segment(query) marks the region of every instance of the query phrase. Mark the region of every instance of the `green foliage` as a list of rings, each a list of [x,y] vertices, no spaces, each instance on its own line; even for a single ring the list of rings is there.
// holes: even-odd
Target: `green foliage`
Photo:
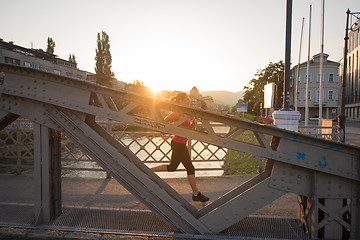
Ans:
[[[148,96],[152,96],[153,94],[153,92],[148,87],[144,86],[143,82],[138,80],[134,80],[132,84],[126,84],[125,88],[126,90],[142,94]]]
[[[282,101],[283,93],[284,65],[282,61],[277,62],[279,63],[274,63],[270,62],[268,66],[264,69],[261,69],[255,74],[256,78],[254,78],[249,82],[249,86],[245,86],[244,89],[245,91],[243,99],[244,103],[248,104],[248,112],[258,115],[260,114],[260,103],[264,104],[264,94],[263,89],[266,84],[274,82],[276,85],[275,108],[280,108]]]
[[[245,113],[244,115],[244,119],[251,121],[256,121],[256,116],[251,114]],[[243,118],[242,115],[242,113],[237,113],[236,112],[235,117],[242,118]]]
[[[113,72],[111,71],[112,63],[112,58],[110,50],[110,46],[109,37],[106,33],[107,32],[102,31],[101,36],[98,32],[97,39],[97,46],[95,59],[96,61],[95,71],[96,73],[96,79],[97,83],[107,86],[112,87],[115,76]]]
[[[54,54],[54,50],[56,45],[54,40],[50,37],[48,37],[47,42],[47,47],[46,52],[49,53]]]

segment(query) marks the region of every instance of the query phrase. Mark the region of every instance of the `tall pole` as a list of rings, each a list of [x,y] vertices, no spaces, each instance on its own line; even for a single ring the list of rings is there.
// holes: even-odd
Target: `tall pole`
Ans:
[[[319,121],[318,123],[320,127],[322,124],[322,98],[323,100],[322,94],[322,90],[323,74],[323,59],[324,41],[324,10],[325,0],[322,0],[322,4],[321,25],[321,43],[320,62],[320,74],[319,93]]]
[[[291,110],[290,107],[290,67],[291,61],[290,63],[291,53],[291,34],[292,14],[292,0],[287,0],[286,9],[286,29],[285,50],[285,55],[284,84],[284,88],[283,107],[282,111],[287,111]]]
[[[340,114],[338,117],[338,121],[340,136],[340,141],[345,144],[345,117],[346,119],[345,112],[345,92],[347,73],[347,62],[348,42],[349,37],[348,39],[349,20],[350,10],[348,9],[346,13],[347,13],[347,18],[346,22],[345,35],[344,41],[345,41],[344,45],[343,60],[343,68],[341,86]]]
[[[298,86],[299,80],[300,64],[301,55],[302,41],[303,32],[304,18],[305,20],[304,16],[302,20],[301,33],[300,37],[299,52],[298,61],[297,74],[295,88],[294,101],[295,107],[295,111],[298,111]]]
[[[309,84],[309,76],[310,58],[310,48],[311,30],[311,21],[312,5],[310,5],[309,15],[309,19],[308,40],[308,50],[307,67],[306,82],[305,105],[305,126],[308,126],[309,116],[308,98]]]

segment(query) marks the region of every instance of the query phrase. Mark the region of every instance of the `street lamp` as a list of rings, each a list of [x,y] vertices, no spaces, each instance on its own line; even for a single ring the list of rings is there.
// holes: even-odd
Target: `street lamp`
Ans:
[[[284,82],[284,88],[283,107],[282,111],[290,111],[290,67],[291,61],[290,63],[291,55],[291,34],[292,14],[292,0],[287,0],[286,9],[286,28],[285,47],[285,51]]]
[[[346,13],[347,15],[346,26],[345,31],[343,59],[343,69],[341,86],[341,90],[340,111],[340,115],[338,115],[338,122],[340,134],[340,141],[344,143],[345,143],[345,117],[346,119],[345,112],[345,89],[346,85],[347,65],[348,41],[349,37],[348,36],[348,32],[349,30],[353,31],[353,28],[359,23],[360,17],[360,12],[356,12],[350,13],[352,12],[348,9]],[[353,24],[352,22],[350,29],[349,26],[349,16],[351,16],[355,18],[355,20]]]

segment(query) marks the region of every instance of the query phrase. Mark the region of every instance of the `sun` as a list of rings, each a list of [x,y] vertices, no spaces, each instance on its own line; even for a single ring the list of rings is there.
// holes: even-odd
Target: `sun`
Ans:
[[[150,89],[154,94],[155,95],[159,92],[163,90],[164,90],[164,84],[163,84],[160,82],[151,81],[151,84],[150,82],[146,84],[145,82],[145,86],[149,87]]]

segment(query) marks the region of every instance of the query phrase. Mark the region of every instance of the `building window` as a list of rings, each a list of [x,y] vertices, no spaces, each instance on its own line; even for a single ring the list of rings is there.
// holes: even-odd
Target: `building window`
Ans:
[[[315,102],[317,102],[318,104],[319,100],[319,90],[316,90],[316,97]]]
[[[54,70],[54,73],[60,75],[61,75],[61,71],[57,70]]]
[[[300,101],[300,91],[298,91],[297,96],[297,100]]]
[[[8,57],[5,57],[5,63],[9,64],[18,65],[20,66],[20,61],[21,60]]]
[[[311,79],[311,75],[307,75],[309,76],[305,75],[305,85],[306,83],[306,79],[308,76],[308,82],[311,83],[312,82]]]
[[[335,74],[331,73],[330,72],[328,81],[330,82],[334,82],[334,75]]]
[[[330,100],[334,100],[334,91],[333,90],[329,90],[328,93],[328,99]]]
[[[308,93],[308,100],[311,100],[311,90],[309,90]],[[306,89],[304,92],[304,98],[302,99],[306,100]]]

